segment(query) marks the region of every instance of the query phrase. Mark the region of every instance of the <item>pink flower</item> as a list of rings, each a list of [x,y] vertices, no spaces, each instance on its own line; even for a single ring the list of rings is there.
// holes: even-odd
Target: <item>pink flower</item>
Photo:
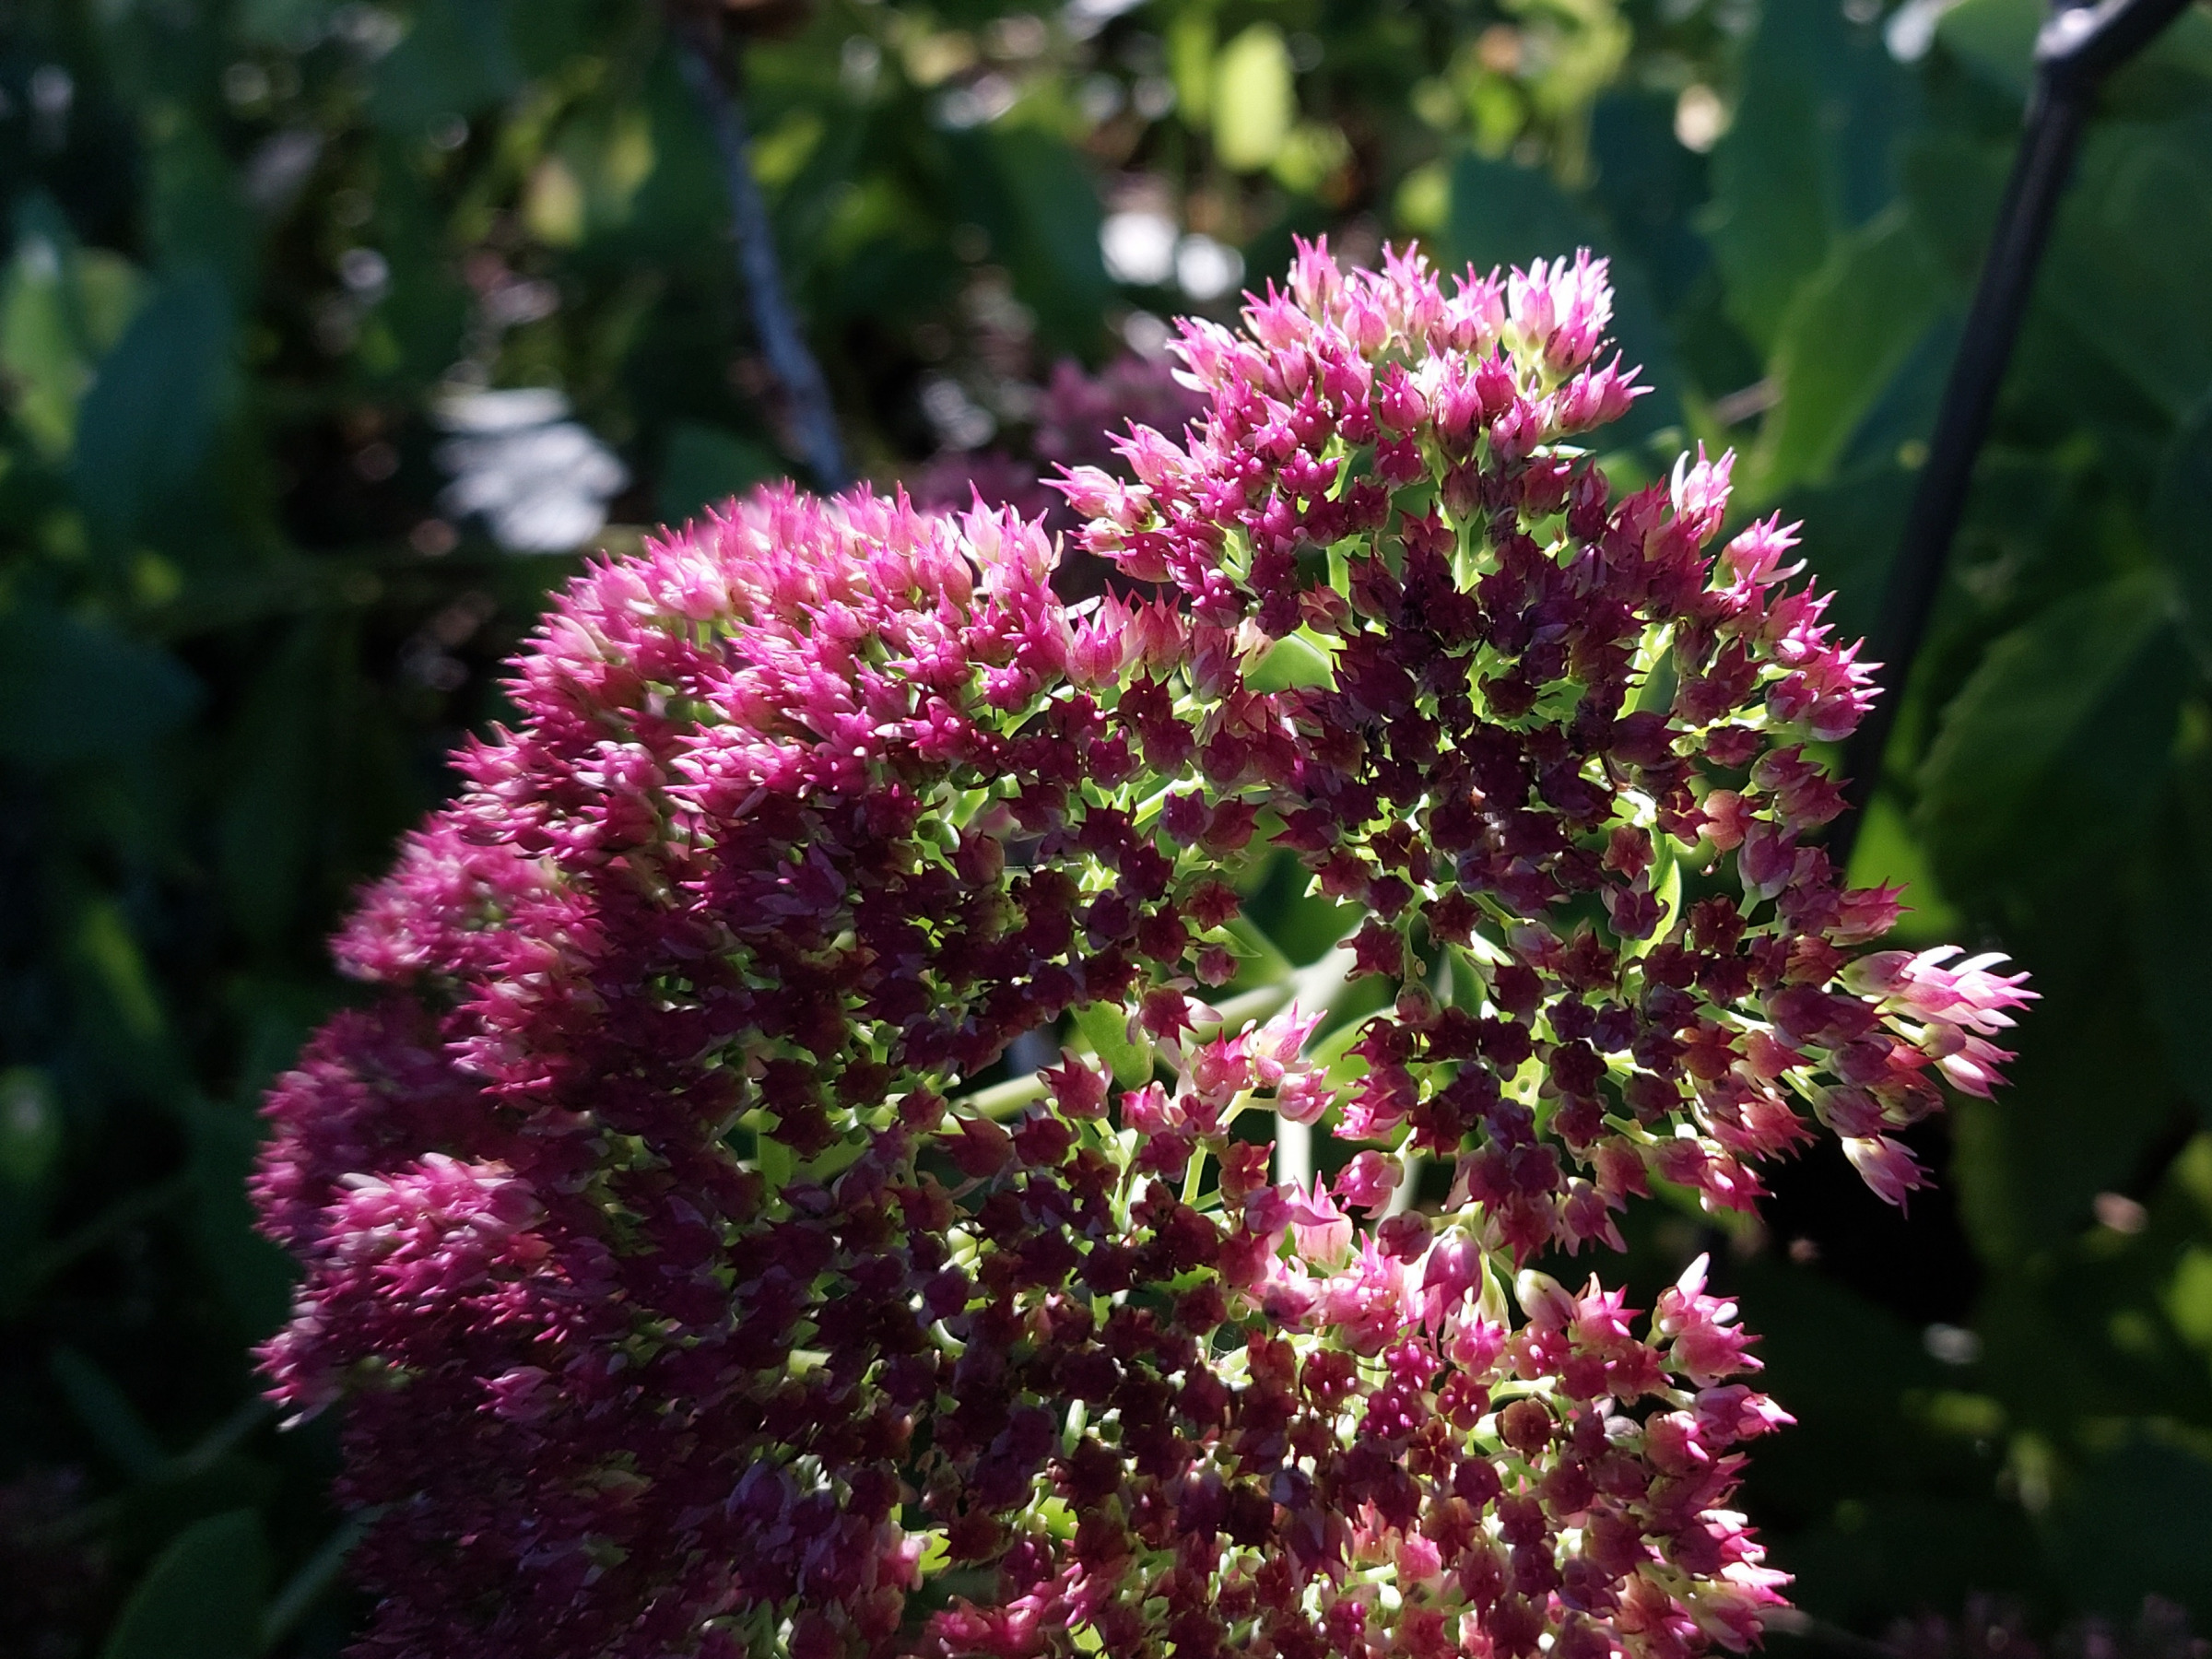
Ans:
[[[1911,1018],[1947,1022],[1991,1035],[2014,1024],[2007,1010],[2023,1007],[2038,994],[2025,988],[2026,973],[2000,975],[1989,971],[2006,958],[1993,952],[1948,965],[1960,948],[1947,946],[1917,953],[1884,952],[1858,959],[1845,971],[1845,981],[1854,988],[1887,999]]]
[[[1734,1324],[1736,1304],[1704,1294],[1709,1259],[1701,1254],[1686,1269],[1676,1284],[1661,1294],[1653,1317],[1654,1334],[1670,1338],[1669,1362],[1702,1389],[1735,1372],[1759,1370],[1760,1362],[1745,1351],[1750,1336]]]
[[[1315,1266],[1333,1269],[1349,1258],[1354,1236],[1353,1222],[1337,1205],[1317,1178],[1309,1192],[1300,1194],[1295,1187],[1290,1189],[1291,1230],[1299,1255]]]
[[[1349,1351],[1369,1357],[1379,1353],[1418,1321],[1413,1269],[1406,1264],[1381,1251],[1371,1238],[1343,1269],[1323,1283],[1315,1308],[1315,1317],[1335,1328]]]
[[[1908,1147],[1886,1135],[1846,1138],[1842,1144],[1847,1157],[1872,1191],[1884,1201],[1904,1209],[1908,1192],[1926,1185],[1926,1172]]]
[[[363,900],[339,951],[377,1000],[331,1022],[274,1092],[255,1202],[303,1270],[292,1320],[263,1359],[290,1411],[346,1402],[344,1500],[375,1514],[356,1556],[380,1653],[647,1659],[673,1652],[842,1659],[1201,1649],[1230,1621],[1259,1652],[1679,1659],[1746,1641],[1780,1586],[1729,1504],[1746,1443],[1786,1418],[1748,1385],[1750,1339],[1695,1265],[1641,1324],[1618,1289],[1570,1290],[1529,1266],[1545,1251],[1620,1243],[1616,1215],[1656,1177],[1736,1209],[1818,1121],[1892,1202],[1922,1178],[1893,1128],[1997,1079],[2000,1035],[2030,994],[1991,958],[1851,952],[1897,914],[1894,890],[1849,891],[1817,841],[1841,799],[1812,743],[1848,731],[1873,693],[1772,520],[1718,548],[1733,461],[1700,456],[1654,487],[1618,496],[1583,434],[1628,407],[1602,260],[1443,278],[1411,249],[1348,272],[1315,243],[1230,326],[1186,324],[1174,347],[1203,418],[1157,411],[1107,446],[1105,406],[1077,377],[1053,393],[1068,535],[1149,590],[1064,604],[1053,535],[1021,512],[764,490],[571,582],[512,670],[516,722],[463,753],[463,787]],[[1241,1025],[1222,989],[1256,967],[1242,897],[1284,876],[1352,912],[1347,950],[1382,991],[1342,1041],[1312,1046],[1317,1012]],[[1268,1109],[1312,1134],[1313,1176],[1269,1186]],[[1669,904],[1676,864],[1719,858]],[[1064,1503],[1072,1534],[1032,1524],[1043,1500]]]
[[[1334,1189],[1336,1197],[1347,1206],[1372,1210],[1385,1205],[1404,1176],[1399,1161],[1370,1149],[1358,1154],[1336,1179]]]

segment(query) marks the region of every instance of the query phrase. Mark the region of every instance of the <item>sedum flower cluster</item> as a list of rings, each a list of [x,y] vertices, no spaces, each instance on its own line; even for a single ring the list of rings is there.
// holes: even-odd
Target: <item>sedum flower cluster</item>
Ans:
[[[1054,546],[1016,513],[920,514],[902,500],[765,492],[577,580],[513,669],[520,724],[465,751],[465,789],[417,834],[340,939],[342,960],[382,998],[334,1019],[276,1089],[257,1194],[265,1225],[305,1265],[294,1319],[264,1355],[278,1395],[301,1416],[344,1401],[344,1500],[374,1516],[355,1563],[378,1602],[364,1656],[1247,1655],[1669,1659],[1751,1644],[1782,1582],[1730,1503],[1747,1443],[1789,1419],[1755,1388],[1747,1337],[1696,1265],[1648,1311],[1537,1269],[1617,1232],[1624,1205],[1665,1182],[1731,1210],[1758,1200],[1760,1164],[1828,1131],[1892,1201],[1922,1178],[1895,1132],[1940,1106],[1939,1078],[1985,1091],[2022,986],[1986,959],[1854,953],[1895,918],[1894,890],[1847,890],[1814,838],[1841,801],[1808,745],[1848,733],[1872,693],[1768,521],[1721,545],[1727,459],[1619,497],[1577,440],[1629,406],[1633,379],[1597,355],[1610,310],[1602,261],[1441,281],[1414,254],[1347,273],[1318,245],[1231,330],[1185,323],[1179,355],[1207,411],[1178,438],[1138,428],[1122,445],[1131,474],[1070,473],[1083,547],[1119,565],[1117,592],[1071,608],[1053,595]],[[1340,949],[1279,986],[1262,974],[1243,896],[1287,859],[1349,920]],[[1344,982],[1377,1013],[1329,1023]]]
[[[1080,524],[1064,497],[1042,474],[1049,468],[1114,465],[1114,440],[1132,422],[1173,430],[1204,411],[1204,401],[1175,378],[1173,365],[1132,355],[1111,361],[1096,375],[1086,374],[1073,360],[1062,359],[1034,394],[1033,419],[1018,441],[984,449],[943,451],[917,470],[905,485],[917,506],[960,511],[976,501],[1016,509],[1052,533],[1072,533]],[[1064,565],[1053,586],[1065,595],[1070,590],[1070,570]]]

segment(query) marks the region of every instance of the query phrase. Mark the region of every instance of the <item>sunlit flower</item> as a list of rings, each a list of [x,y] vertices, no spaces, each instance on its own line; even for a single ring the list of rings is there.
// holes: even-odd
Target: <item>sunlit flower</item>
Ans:
[[[276,1091],[257,1193],[266,1228],[304,1266],[294,1317],[264,1359],[295,1415],[345,1401],[346,1500],[373,1513],[355,1562],[379,1606],[362,1654],[832,1658],[1139,1653],[1672,1659],[1749,1644],[1783,1584],[1730,1503],[1747,1442],[1787,1418],[1747,1383],[1750,1338],[1696,1264],[1647,1316],[1594,1279],[1578,1294],[1530,1266],[1541,1253],[1620,1242],[1614,1214],[1662,1180],[1720,1209],[1756,1204],[1759,1164],[1827,1130],[1881,1194],[1900,1203],[1920,1172],[1892,1132],[1941,1104],[1934,1077],[1986,1088],[2022,985],[1983,959],[1848,955],[1895,915],[1894,890],[1848,891],[1812,836],[1839,801],[1806,746],[1850,729],[1872,692],[1767,524],[1725,544],[1727,456],[1619,498],[1574,436],[1626,408],[1634,382],[1601,352],[1611,300],[1598,260],[1441,281],[1410,252],[1347,273],[1316,244],[1230,328],[1185,323],[1179,357],[1204,418],[1122,438],[1123,477],[1072,469],[1065,490],[1122,590],[1072,608],[1053,593],[1054,544],[1019,513],[762,492],[573,582],[512,671],[518,721],[460,757],[467,787],[415,835],[338,943],[380,1001],[333,1020]],[[1370,1017],[1208,1007],[1243,986],[1241,900],[1269,858],[1357,912],[1344,952]],[[1279,1185],[1251,1128],[1280,1117],[1350,1144]],[[1450,1172],[1441,1206],[1411,1206],[1423,1163]]]

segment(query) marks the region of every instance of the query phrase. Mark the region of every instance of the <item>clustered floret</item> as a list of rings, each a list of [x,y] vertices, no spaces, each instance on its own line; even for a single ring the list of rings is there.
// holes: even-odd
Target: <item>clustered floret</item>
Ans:
[[[1412,253],[1347,273],[1318,245],[1231,330],[1186,323],[1180,358],[1208,408],[1178,440],[1138,428],[1122,444],[1132,477],[1070,473],[1084,547],[1121,567],[1120,590],[1073,608],[1053,595],[1054,547],[1014,512],[930,515],[862,491],[824,502],[769,490],[576,581],[514,669],[521,725],[465,750],[464,793],[418,833],[341,938],[341,959],[383,999],[334,1019],[276,1090],[258,1193],[265,1225],[306,1266],[294,1320],[265,1354],[277,1394],[300,1414],[345,1401],[345,1500],[374,1513],[356,1565],[380,1603],[362,1655],[1123,1655],[1671,1659],[1751,1643],[1782,1583],[1730,1502],[1746,1443],[1789,1419],[1752,1386],[1748,1339],[1697,1264],[1645,1315],[1594,1280],[1573,1291],[1535,1265],[1619,1236],[1615,1217],[1659,1182],[1737,1210],[1759,1197],[1758,1166],[1829,1129],[1887,1198],[1921,1179],[1896,1132],[1941,1104],[1933,1073],[1986,1090],[2021,980],[1942,952],[1852,956],[1898,914],[1894,889],[1848,890],[1813,838],[1842,803],[1808,744],[1848,733],[1872,692],[1767,520],[1720,547],[1727,458],[1620,498],[1576,439],[1628,407],[1633,377],[1596,358],[1610,310],[1602,260],[1442,283]],[[1353,919],[1340,949],[1283,990],[1254,980],[1242,895],[1285,859]],[[1327,1023],[1339,980],[1382,1012]]]
[[[1114,441],[1131,422],[1175,431],[1204,411],[1204,401],[1176,379],[1172,363],[1132,355],[1112,360],[1093,376],[1070,360],[1062,359],[1034,394],[1033,420],[1013,447],[944,451],[903,480],[913,501],[923,508],[960,511],[979,500],[989,505],[1014,508],[1052,534],[1071,534],[1081,525],[1064,496],[1044,475],[1047,470],[1089,465],[1109,467],[1115,463]],[[1074,587],[1093,592],[1086,561],[1069,561],[1056,571],[1053,586],[1065,595]]]

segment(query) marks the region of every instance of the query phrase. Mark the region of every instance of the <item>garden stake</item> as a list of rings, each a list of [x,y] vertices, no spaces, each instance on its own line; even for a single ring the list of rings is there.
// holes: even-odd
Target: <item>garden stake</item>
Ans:
[[[1896,714],[1934,607],[1966,495],[2091,100],[2105,77],[2142,51],[2186,6],[2189,0],[2105,0],[2101,5],[2058,8],[2040,32],[2034,53],[2035,77],[2025,117],[2025,130],[1943,398],[1928,455],[1868,645],[1868,655],[1885,673],[1888,691],[1844,747],[1841,771],[1849,807],[1830,837],[1829,853],[1839,868],[1846,868],[1864,813],[1877,784]]]

